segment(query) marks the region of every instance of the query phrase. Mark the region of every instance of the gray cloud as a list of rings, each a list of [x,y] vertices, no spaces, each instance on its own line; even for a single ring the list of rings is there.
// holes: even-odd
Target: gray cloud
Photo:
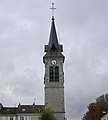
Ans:
[[[65,86],[66,108],[66,114],[69,119],[70,120],[72,119],[77,120],[81,119],[86,111],[89,103],[94,101],[96,97],[97,97],[104,93],[107,93],[108,80],[108,62],[108,33],[108,12],[108,1],[106,0],[103,1],[99,0],[70,0],[64,1],[58,0],[60,1],[55,1],[57,9],[55,13],[56,19],[57,31],[59,40],[64,46],[64,53],[66,57],[65,66]],[[49,9],[51,1],[47,0],[48,1],[36,0],[38,1],[30,0],[12,0],[8,1],[2,0],[0,2],[0,101],[5,105],[12,105],[20,103],[25,104],[32,104],[36,97],[36,104],[44,104],[44,87],[43,82],[44,70],[44,66],[42,62],[43,50],[43,45],[48,43],[50,27],[50,19],[51,13]]]

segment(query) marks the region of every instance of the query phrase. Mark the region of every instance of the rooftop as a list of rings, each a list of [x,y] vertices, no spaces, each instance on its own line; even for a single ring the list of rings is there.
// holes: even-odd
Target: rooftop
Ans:
[[[20,105],[19,103],[18,107],[2,107],[4,106],[0,107],[0,114],[14,114],[27,113],[38,113],[42,112],[45,108],[45,105],[34,105],[36,104],[30,105]]]

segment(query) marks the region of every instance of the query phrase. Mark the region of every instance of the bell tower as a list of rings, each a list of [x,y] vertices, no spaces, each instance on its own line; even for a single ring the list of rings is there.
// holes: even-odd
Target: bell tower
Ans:
[[[48,45],[45,45],[44,52],[46,52],[46,53],[43,58],[43,62],[45,65],[45,74],[44,78],[45,90],[45,107],[48,107],[53,109],[56,117],[57,117],[57,120],[64,120],[65,118],[65,114],[64,97],[64,75],[63,66],[65,57],[64,56],[62,53],[63,51],[63,46],[59,44],[57,35],[55,25],[55,20],[53,15],[52,17],[52,21],[50,34],[49,41]]]

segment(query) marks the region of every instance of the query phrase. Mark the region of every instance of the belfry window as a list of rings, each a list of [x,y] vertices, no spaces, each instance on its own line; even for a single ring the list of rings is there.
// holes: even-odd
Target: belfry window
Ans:
[[[50,68],[50,81],[53,81],[54,79],[53,72],[54,70],[52,66]]]
[[[51,82],[52,80],[53,82],[55,81],[59,81],[59,67],[57,66],[50,66],[50,71],[49,72],[50,78],[49,76]]]
[[[59,69],[57,65],[55,68],[55,81],[59,81]]]

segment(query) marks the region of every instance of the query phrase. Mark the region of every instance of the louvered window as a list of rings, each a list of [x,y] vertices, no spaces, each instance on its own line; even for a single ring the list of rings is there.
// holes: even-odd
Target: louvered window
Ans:
[[[55,68],[55,81],[59,81],[59,69],[57,65]]]
[[[53,81],[54,79],[54,74],[53,76],[54,70],[54,69],[51,65],[50,70],[50,81]]]
[[[49,70],[50,77],[50,81],[54,81],[52,82],[56,81],[59,81],[59,67],[57,66],[50,66],[50,72]]]

